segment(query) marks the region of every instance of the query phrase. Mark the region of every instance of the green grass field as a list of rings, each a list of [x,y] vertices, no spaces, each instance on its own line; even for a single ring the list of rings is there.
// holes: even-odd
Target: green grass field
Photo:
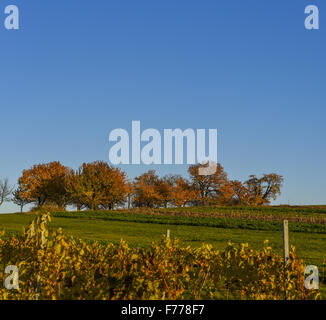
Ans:
[[[235,209],[225,208],[192,208],[193,215],[190,214],[190,208],[181,209],[155,210],[147,214],[139,211],[97,212],[65,212],[52,214],[53,220],[49,229],[63,228],[64,232],[73,236],[91,241],[95,240],[105,243],[111,242],[116,243],[123,239],[132,247],[137,246],[143,247],[150,245],[152,241],[160,241],[169,228],[171,232],[171,237],[179,239],[182,245],[199,246],[203,243],[209,243],[219,250],[225,249],[228,241],[238,244],[247,242],[254,249],[262,248],[264,241],[268,240],[276,252],[282,254],[282,219],[292,217],[305,217],[305,222],[290,221],[290,244],[295,246],[298,255],[308,264],[315,264],[320,265],[326,257],[326,225],[323,220],[326,219],[326,207],[277,208],[271,208],[256,209],[240,208]],[[0,230],[5,230],[7,235],[17,234],[36,217],[32,214],[2,214],[0,218]],[[319,219],[317,224],[313,222],[315,218]]]

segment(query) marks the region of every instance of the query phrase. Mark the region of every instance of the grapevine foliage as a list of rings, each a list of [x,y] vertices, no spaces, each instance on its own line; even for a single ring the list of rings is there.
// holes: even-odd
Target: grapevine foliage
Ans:
[[[180,247],[177,240],[164,239],[159,243],[147,248],[131,248],[122,240],[119,245],[110,244],[105,246],[95,242],[89,243],[66,235],[59,229],[50,233],[47,226],[51,219],[50,214],[44,214],[37,218],[21,235],[5,238],[3,232],[0,241],[0,264],[3,269],[8,265],[16,265],[19,270],[19,290],[6,290],[3,285],[0,289],[0,299],[160,299],[319,299],[321,293],[317,290],[306,290],[304,286],[305,277],[303,261],[297,258],[293,247],[285,272],[282,257],[274,252],[266,240],[262,251],[252,250],[247,243],[238,247],[230,243],[223,252],[216,251],[211,245],[206,244],[199,248]],[[0,273],[2,283],[8,275]]]

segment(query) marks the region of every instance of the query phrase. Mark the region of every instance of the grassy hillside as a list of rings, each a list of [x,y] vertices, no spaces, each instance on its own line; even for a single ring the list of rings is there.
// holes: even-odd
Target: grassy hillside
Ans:
[[[326,256],[326,209],[318,207],[278,208],[234,208],[212,207],[210,208],[190,208],[159,210],[153,210],[146,213],[139,211],[132,211],[68,212],[61,212],[53,213],[52,229],[62,227],[65,233],[87,240],[98,240],[104,243],[110,242],[117,243],[123,238],[131,247],[138,246],[142,247],[147,246],[153,241],[159,241],[163,236],[167,229],[171,229],[171,237],[180,239],[181,245],[199,246],[203,243],[209,243],[219,250],[225,249],[228,241],[235,243],[249,243],[254,249],[261,249],[265,240],[269,240],[271,245],[277,252],[282,253],[282,219],[286,218],[290,220],[290,243],[296,247],[298,255],[308,263],[320,264]],[[11,215],[0,215],[0,229],[5,230],[8,235],[18,233],[34,219],[36,215],[28,214],[13,214]]]

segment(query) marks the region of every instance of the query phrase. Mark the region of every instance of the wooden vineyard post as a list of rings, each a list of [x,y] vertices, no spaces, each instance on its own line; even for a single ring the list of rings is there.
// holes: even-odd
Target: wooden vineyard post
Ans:
[[[284,265],[286,265],[288,261],[289,257],[289,239],[288,224],[288,220],[284,220],[283,223],[283,240],[284,258]]]
[[[170,231],[171,230],[167,229],[166,238],[170,238]]]
[[[283,242],[284,260],[284,277],[285,281],[284,283],[285,299],[287,299],[286,284],[287,279],[286,272],[286,267],[289,257],[289,239],[288,224],[288,220],[284,220],[283,223]]]

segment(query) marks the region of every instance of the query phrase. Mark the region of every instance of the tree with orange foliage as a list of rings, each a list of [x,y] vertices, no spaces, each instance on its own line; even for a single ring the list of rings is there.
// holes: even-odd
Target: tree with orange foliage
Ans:
[[[283,177],[274,173],[269,174],[264,174],[260,179],[254,175],[250,175],[248,180],[245,183],[247,189],[250,195],[250,205],[261,205],[270,203],[271,199],[275,200],[280,193],[281,195],[281,189],[283,185]]]
[[[214,198],[211,202],[212,203],[216,202],[217,204],[228,205],[232,205],[234,202],[234,198],[235,194],[232,183],[229,181],[226,182],[226,183],[219,188],[217,199],[214,202]]]
[[[135,178],[134,186],[135,190],[135,195],[134,202],[137,207],[146,207],[153,208],[161,205],[162,200],[158,189],[159,179],[154,170],[151,170]]]
[[[125,173],[118,168],[114,168],[102,161],[97,161],[90,163],[83,163],[81,167],[77,171],[70,174],[66,182],[66,190],[72,202],[76,205],[79,211],[83,206],[92,210],[103,209],[114,209],[116,205],[121,205],[125,200],[127,190],[126,185],[126,178]]]
[[[240,204],[249,205],[251,200],[251,196],[248,189],[246,187],[241,181],[235,180],[230,182],[232,183],[231,184],[233,189],[234,194],[233,201],[234,199],[234,204]]]
[[[129,180],[126,184],[126,192],[127,204],[127,208],[130,209],[132,204],[133,199],[135,191],[134,187],[134,183],[130,181]]]
[[[70,171],[68,176],[66,180],[65,189],[67,193],[70,200],[70,204],[75,206],[77,209],[77,211],[81,211],[83,209],[87,207],[87,198],[85,194],[86,194],[85,180],[83,176],[82,175],[82,171],[80,167],[78,170],[74,171]]]
[[[181,177],[178,177],[175,182],[171,193],[171,199],[172,204],[178,207],[184,207],[188,204],[193,202],[198,199],[200,194],[199,190],[195,190],[189,181]]]
[[[191,178],[192,184],[195,190],[199,191],[199,198],[201,205],[206,205],[212,202],[221,202],[225,200],[223,194],[223,193],[227,192],[231,192],[230,186],[227,177],[227,175],[224,171],[223,167],[217,162],[216,170],[214,174],[210,175],[199,175],[199,168],[204,166],[200,164],[191,165],[188,170]]]
[[[169,203],[171,202],[172,193],[171,195],[172,190],[172,186],[171,182],[167,176],[157,180],[156,186],[156,190],[159,196],[160,200],[160,206],[167,208]]]
[[[56,161],[45,164],[39,164],[35,165],[30,169],[24,170],[22,175],[18,181],[21,197],[34,203],[41,208],[45,204],[55,205],[60,208],[64,208],[68,203],[68,198],[65,189],[65,182],[69,169]]]

